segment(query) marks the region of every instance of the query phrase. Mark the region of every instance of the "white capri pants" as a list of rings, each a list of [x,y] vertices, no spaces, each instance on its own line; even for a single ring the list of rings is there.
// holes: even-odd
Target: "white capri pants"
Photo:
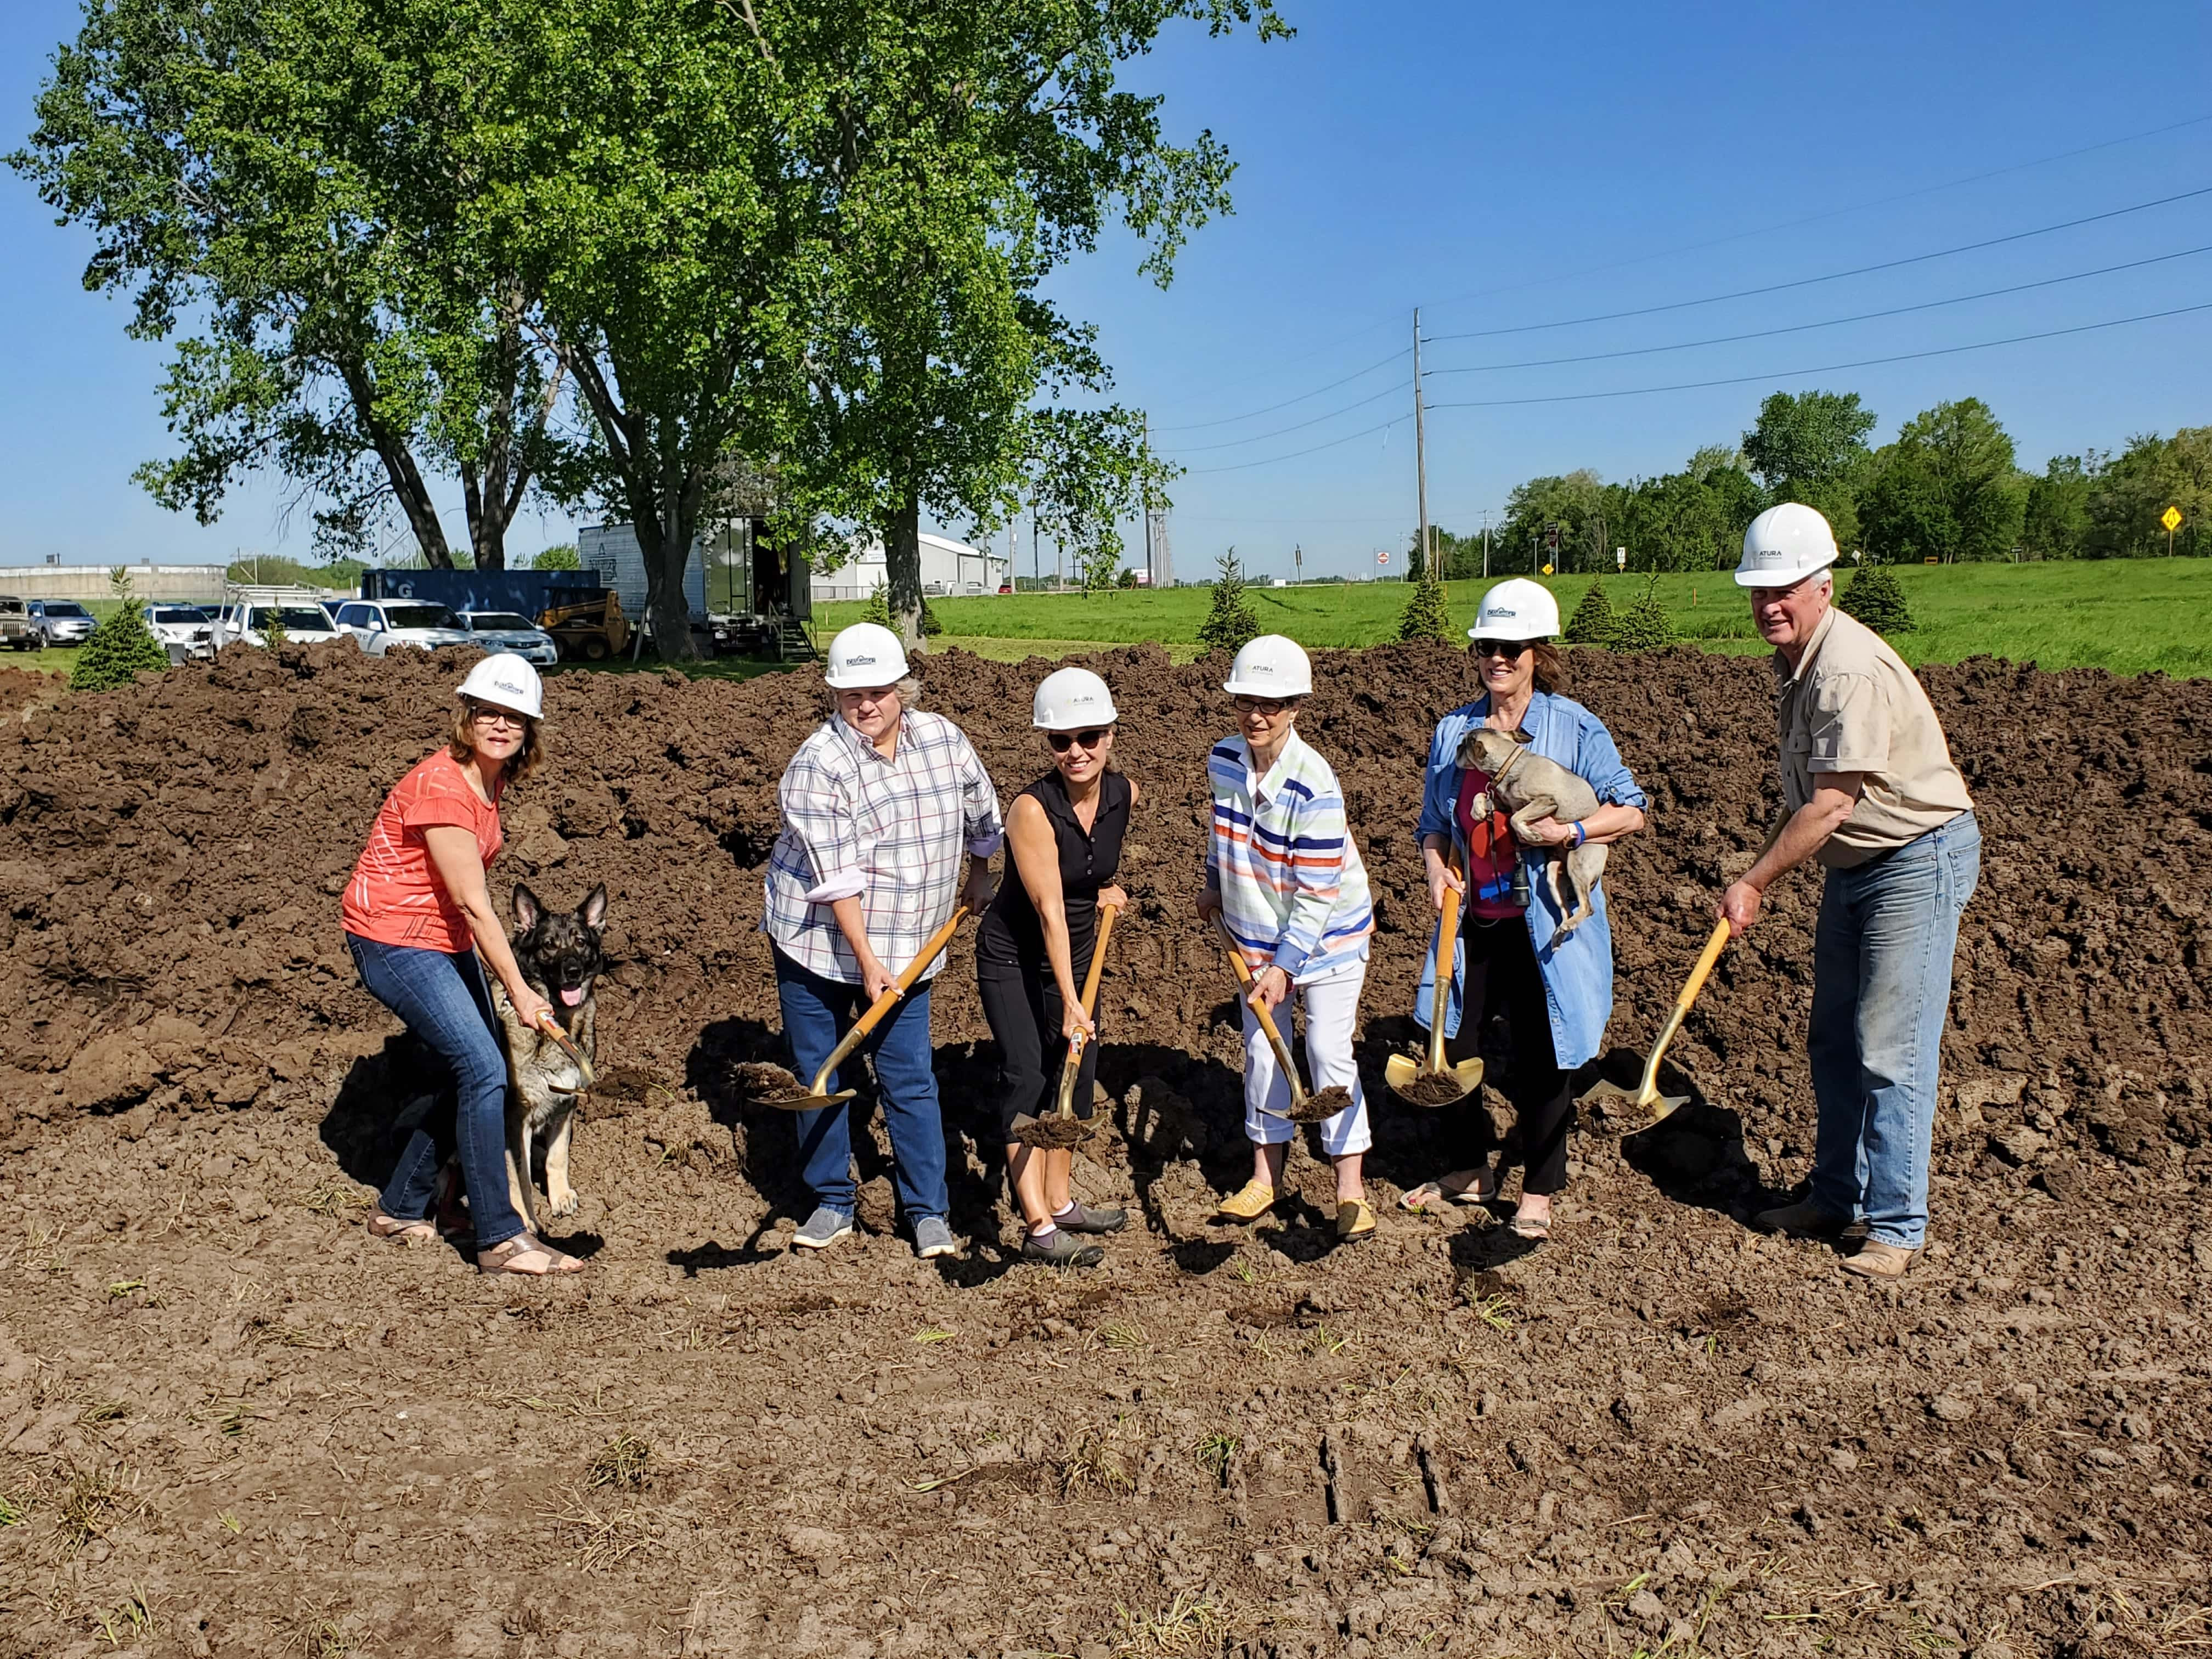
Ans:
[[[1364,959],[1349,968],[1292,990],[1305,1009],[1305,1056],[1316,1092],[1334,1085],[1349,1089],[1352,1104],[1319,1124],[1325,1152],[1333,1158],[1365,1152],[1373,1145],[1365,1100],[1353,1053],[1353,1031],[1367,964]],[[1260,1145],[1289,1142],[1297,1127],[1285,1115],[1291,1103],[1289,1084],[1280,1074],[1274,1054],[1249,1002],[1240,996],[1245,1041],[1244,1083],[1245,1127],[1248,1139]],[[1291,999],[1272,1011],[1279,1030],[1285,1033],[1287,1045]]]

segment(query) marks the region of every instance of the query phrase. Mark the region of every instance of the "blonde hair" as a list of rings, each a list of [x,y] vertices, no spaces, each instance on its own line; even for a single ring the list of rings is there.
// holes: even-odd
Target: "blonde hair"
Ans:
[[[523,717],[524,739],[520,751],[505,764],[503,775],[506,783],[517,784],[525,781],[545,758],[539,721],[526,715]],[[465,697],[456,702],[447,747],[450,757],[458,763],[466,763],[476,751],[472,722],[477,703]]]

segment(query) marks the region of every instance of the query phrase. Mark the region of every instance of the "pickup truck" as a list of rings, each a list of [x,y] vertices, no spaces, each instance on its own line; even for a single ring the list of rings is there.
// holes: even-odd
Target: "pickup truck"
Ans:
[[[44,639],[32,623],[25,601],[21,597],[0,595],[0,644],[15,651],[43,649]]]

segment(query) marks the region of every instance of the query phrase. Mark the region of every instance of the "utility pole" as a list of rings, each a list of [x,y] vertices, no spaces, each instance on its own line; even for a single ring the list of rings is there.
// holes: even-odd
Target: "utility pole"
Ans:
[[[1482,533],[1483,540],[1482,563],[1482,574],[1486,582],[1490,577],[1489,559],[1490,540],[1490,528],[1487,523],[1488,509],[1483,511]]]
[[[1426,507],[1425,429],[1421,365],[1419,310],[1416,307],[1413,313],[1413,400],[1416,427],[1417,482],[1420,569],[1414,575],[1424,578],[1428,574],[1431,556],[1428,511]]]
[[[1032,501],[1031,520],[1032,529],[1032,567],[1033,591],[1041,585],[1040,523]]]
[[[1302,581],[1302,544],[1294,544],[1294,580]]]

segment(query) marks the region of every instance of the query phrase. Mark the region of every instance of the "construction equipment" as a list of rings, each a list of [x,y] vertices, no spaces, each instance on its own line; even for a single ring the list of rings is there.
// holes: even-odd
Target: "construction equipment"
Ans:
[[[1279,1115],[1264,1107],[1261,1109],[1299,1123],[1318,1122],[1334,1115],[1352,1104],[1348,1089],[1336,1085],[1310,1096],[1305,1091],[1289,1049],[1267,1005],[1251,996],[1255,981],[1249,965],[1217,915],[1216,926],[1242,995],[1253,1010],[1273,1051],[1291,1097],[1289,1112]]]
[[[608,588],[591,592],[586,598],[574,604],[550,604],[537,615],[537,625],[553,637],[564,659],[602,661],[622,651],[630,640],[631,629],[615,590]]]
[[[1407,1104],[1424,1109],[1457,1103],[1480,1083],[1485,1068],[1480,1058],[1472,1058],[1447,1067],[1443,1060],[1445,1012],[1455,969],[1455,950],[1465,893],[1448,888],[1439,925],[1431,1004],[1431,1032],[1426,1067],[1419,1066],[1413,1056],[1392,1055],[1385,1061],[1385,1080],[1394,1093]],[[1456,848],[1448,857],[1447,868],[1454,876],[1458,875]],[[1480,1010],[1462,1010],[1462,1022],[1480,1018]]]
[[[1620,1102],[1633,1109],[1652,1110],[1650,1120],[1628,1133],[1638,1133],[1659,1123],[1689,1100],[1689,1096],[1662,1096],[1657,1090],[1657,1073],[1665,1051],[1680,1028],[1729,939],[1729,924],[1724,917],[1717,921],[1648,1057],[1638,1087],[1633,1092],[1609,1081],[1601,1081],[1579,1097],[1581,1103],[1601,1109]]]
[[[956,907],[950,918],[924,945],[891,988],[882,994],[863,1014],[817,1071],[811,1085],[803,1090],[791,1073],[770,1063],[750,1062],[737,1068],[736,1080],[741,1091],[760,1103],[790,1111],[815,1111],[852,1098],[856,1091],[848,1088],[830,1092],[829,1079],[942,952],[969,912],[965,904]]]
[[[1017,1118],[1012,1126],[1013,1139],[1040,1152],[1067,1150],[1090,1137],[1096,1127],[1094,1121],[1074,1115],[1073,1095],[1087,1039],[1080,1029],[1069,1039],[1067,1054],[1061,1070],[1054,1113],[1042,1118],[1027,1115]],[[1099,908],[1095,941],[1079,1002],[1086,1018],[1092,1015],[1107,946],[1119,908],[1109,905]]]

